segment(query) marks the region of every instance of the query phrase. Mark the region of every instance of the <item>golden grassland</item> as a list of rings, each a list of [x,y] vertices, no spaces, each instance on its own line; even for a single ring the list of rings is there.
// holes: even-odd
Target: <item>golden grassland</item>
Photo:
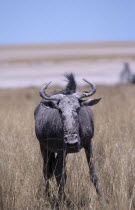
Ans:
[[[112,86],[108,87],[100,86],[97,87],[97,92],[94,97],[102,97],[101,102],[93,107],[92,108],[95,114],[95,135],[93,139],[93,146],[94,158],[96,169],[99,178],[101,190],[108,201],[108,204],[104,204],[100,203],[97,196],[94,188],[89,178],[88,168],[83,148],[80,153],[67,155],[67,182],[65,187],[65,191],[67,199],[67,204],[64,203],[62,209],[104,210],[131,210],[135,209],[135,96],[135,86],[131,85],[122,85],[120,86]],[[45,188],[42,170],[42,160],[38,142],[36,139],[34,131],[34,121],[33,112],[36,105],[40,99],[38,93],[38,89],[34,88],[26,88],[28,89],[10,90],[0,90],[0,169],[1,173],[0,178],[0,210],[36,210],[53,209],[57,194],[57,189],[56,182],[54,178],[50,181],[51,189],[50,203],[44,192]]]

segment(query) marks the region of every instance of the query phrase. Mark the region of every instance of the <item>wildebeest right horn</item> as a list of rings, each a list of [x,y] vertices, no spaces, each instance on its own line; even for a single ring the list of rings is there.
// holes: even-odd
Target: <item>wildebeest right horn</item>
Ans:
[[[48,100],[59,100],[63,98],[63,94],[59,94],[51,96],[48,96],[45,92],[45,88],[46,90],[51,82],[50,82],[48,83],[47,83],[41,87],[40,91],[39,92],[40,95],[43,99]]]

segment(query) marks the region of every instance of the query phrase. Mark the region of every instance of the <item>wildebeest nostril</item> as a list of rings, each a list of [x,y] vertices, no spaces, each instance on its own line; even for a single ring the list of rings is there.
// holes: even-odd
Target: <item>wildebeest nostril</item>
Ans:
[[[71,135],[65,135],[64,138],[65,143],[72,144],[78,143],[79,139],[78,135],[77,134],[73,134]]]

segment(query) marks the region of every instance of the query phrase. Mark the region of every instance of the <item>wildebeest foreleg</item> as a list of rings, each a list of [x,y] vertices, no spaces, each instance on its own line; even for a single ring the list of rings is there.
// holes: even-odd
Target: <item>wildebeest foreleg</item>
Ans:
[[[98,178],[95,171],[95,168],[93,160],[92,144],[91,140],[86,147],[85,145],[85,150],[87,161],[89,166],[90,174],[90,178],[94,185],[96,189],[96,191],[100,197],[101,199],[102,197],[102,195],[100,191],[98,182]]]
[[[43,173],[46,184],[46,193],[49,197],[49,179],[53,176],[53,172],[55,167],[55,155],[54,153],[49,151],[44,148],[44,145],[40,144],[40,147],[43,159]]]
[[[66,155],[65,151],[61,151],[57,154],[56,163],[55,174],[57,182],[58,188],[58,200],[56,204],[56,209],[59,209],[59,206],[61,202],[64,192],[64,187],[66,180],[65,162]]]

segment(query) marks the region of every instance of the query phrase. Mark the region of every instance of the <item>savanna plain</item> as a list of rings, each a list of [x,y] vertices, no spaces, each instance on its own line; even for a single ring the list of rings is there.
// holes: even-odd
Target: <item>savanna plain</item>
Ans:
[[[100,187],[105,197],[108,202],[106,204],[99,201],[97,195],[89,177],[88,167],[83,149],[79,153],[67,155],[67,182],[65,188],[66,200],[61,209],[102,210],[131,210],[135,209],[135,100],[134,96],[135,90],[135,85],[118,85],[116,86],[97,86],[97,92],[94,96],[95,98],[102,97],[100,103],[91,108],[95,115],[95,134],[93,140],[93,146],[94,160],[99,181]],[[0,210],[38,210],[53,209],[57,195],[57,188],[55,178],[50,179],[50,199],[46,197],[44,181],[42,170],[42,158],[40,152],[38,141],[35,136],[34,127],[34,109],[40,99],[37,88],[25,88],[27,89],[0,90],[0,173]],[[57,88],[53,87],[50,92]]]

